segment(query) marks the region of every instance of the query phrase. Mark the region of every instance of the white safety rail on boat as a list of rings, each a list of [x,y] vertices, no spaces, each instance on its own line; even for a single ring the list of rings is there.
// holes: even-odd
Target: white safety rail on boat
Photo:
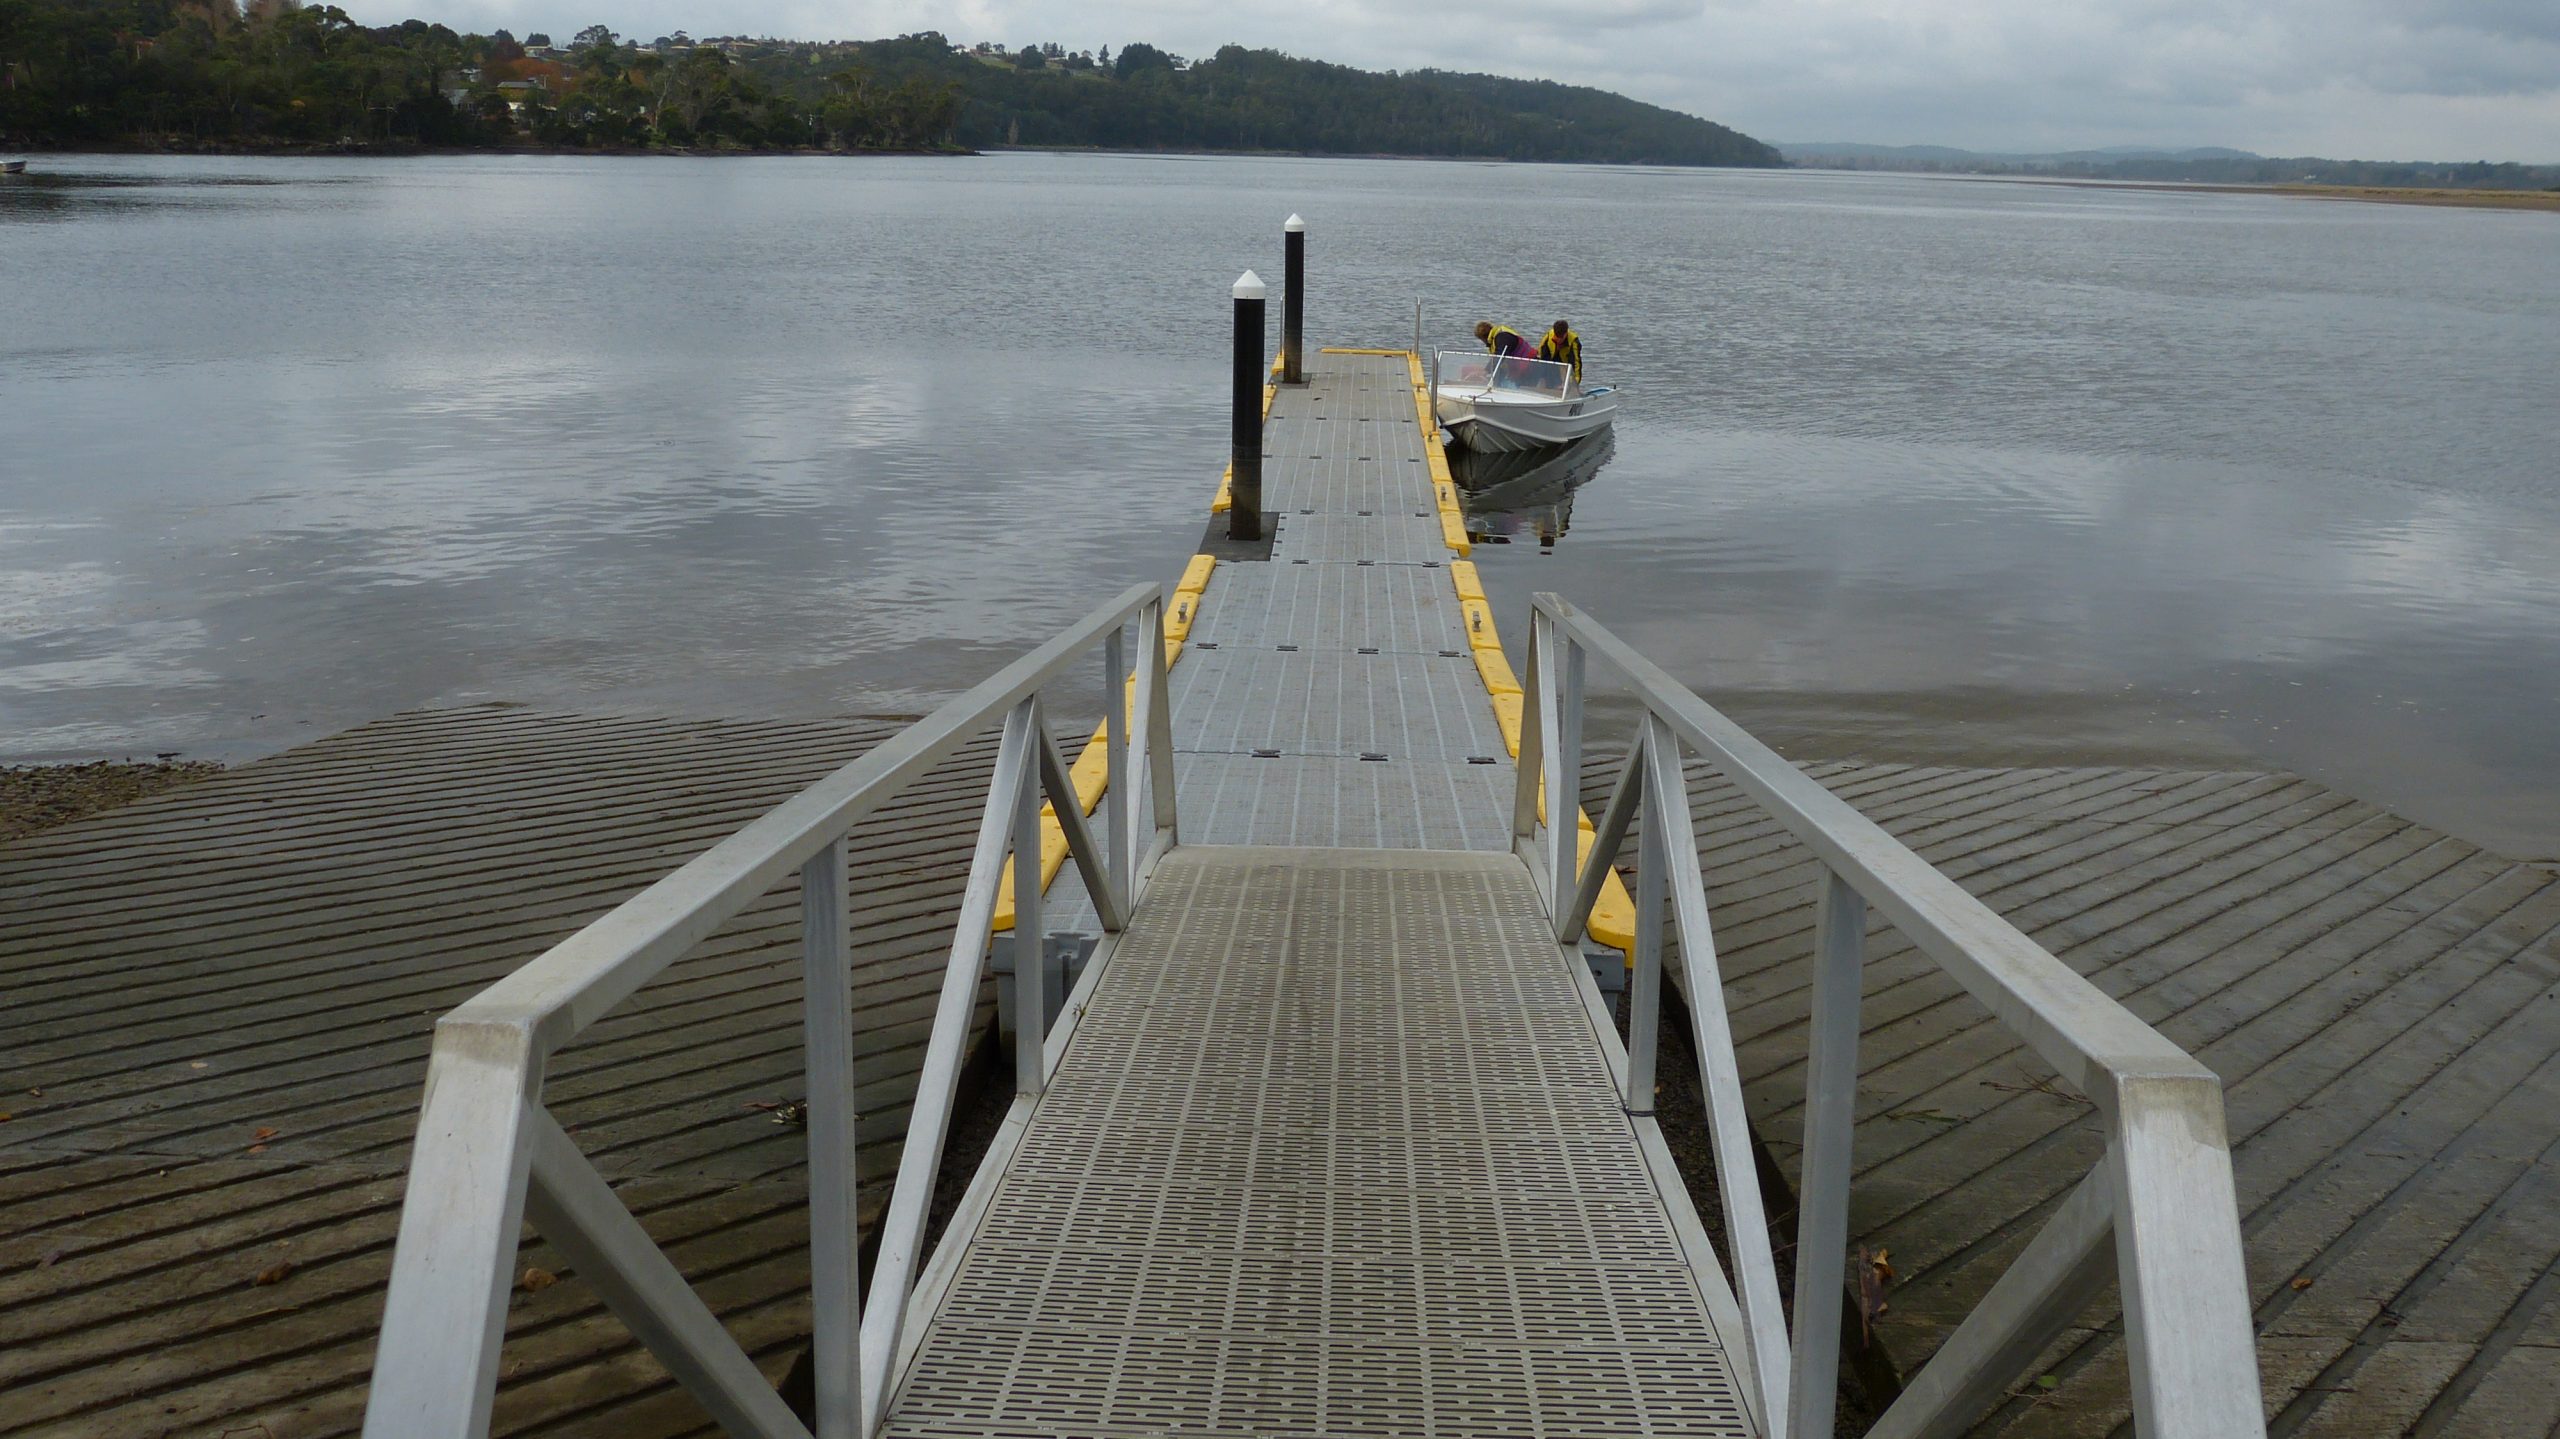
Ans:
[[[1744,1361],[1773,1437],[1827,1439],[1833,1431],[1867,914],[1871,905],[2096,1106],[2107,1127],[2107,1153],[1869,1432],[1871,1439],[1957,1434],[1978,1420],[2115,1275],[2121,1286],[2136,1432],[2145,1439],[2252,1439],[2265,1433],[2251,1313],[2219,1078],[1885,832],[1563,599],[1534,596],[1513,829],[1565,943],[1574,943],[1630,827],[1639,826],[1628,1045],[1614,1060],[1630,1114],[1650,1114],[1653,1099],[1666,902],[1676,927],[1747,1342]],[[1827,869],[1818,895],[1792,1343],[1782,1314],[1775,1262],[1749,1137],[1682,763],[1683,747],[1709,760],[1819,858]],[[1576,885],[1576,826],[1542,822],[1542,798],[1571,814],[1583,755],[1586,658],[1618,671],[1644,712]]]
[[[364,1428],[371,1439],[462,1439],[487,1433],[522,1219],[531,1221],[730,1435],[811,1439],[804,1426],[542,1104],[548,1058],[795,870],[801,883],[816,1439],[852,1439],[878,1426],[919,1267],[934,1183],[968,1043],[1001,874],[1012,868],[1019,934],[1039,935],[1041,796],[1048,795],[1105,930],[1117,932],[1176,833],[1162,591],[1139,585],[882,745],[808,788],[444,1017],[437,1025]],[[853,1025],[846,835],[857,824],[999,719],[1003,732],[867,1302],[857,1266]],[[1108,758],[1101,841],[1090,834],[1070,776],[1042,721],[1041,691],[1099,650]],[[1045,994],[1015,995],[1017,1108],[1027,1112],[1063,1046],[1044,1032]],[[1124,723],[1125,627],[1134,621],[1139,668]],[[1046,966],[1017,965],[1012,985],[1042,985]]]

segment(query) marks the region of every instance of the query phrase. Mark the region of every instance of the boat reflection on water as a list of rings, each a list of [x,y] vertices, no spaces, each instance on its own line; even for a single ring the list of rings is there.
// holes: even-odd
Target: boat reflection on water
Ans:
[[[1467,533],[1474,544],[1505,544],[1534,541],[1542,551],[1550,550],[1569,527],[1574,491],[1594,477],[1615,453],[1614,431],[1607,430],[1568,446],[1509,452],[1486,452],[1459,448],[1448,453],[1451,475],[1457,485]]]

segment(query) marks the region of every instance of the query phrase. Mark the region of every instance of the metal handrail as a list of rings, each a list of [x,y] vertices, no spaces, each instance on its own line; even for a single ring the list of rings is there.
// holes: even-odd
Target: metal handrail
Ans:
[[[1159,857],[1178,842],[1162,590],[1138,585],[891,739],[815,783],[438,1021],[366,1416],[368,1439],[474,1439],[488,1430],[520,1226],[527,1217],[729,1433],[775,1439],[812,1437],[545,1108],[540,1098],[550,1055],[797,869],[801,883],[816,1439],[864,1439],[882,1423],[986,958],[999,878],[1010,864],[1021,943],[1039,943],[1041,798],[1045,792],[1107,933],[1119,930]],[[868,1297],[857,1269],[848,836],[852,828],[1001,717],[1003,729]],[[1040,691],[1101,647],[1107,770],[1100,842],[1042,719]],[[1044,1087],[1061,1047],[1046,1043],[1046,967],[1034,961],[1013,966],[1017,1090],[1029,1097]],[[1127,686],[1123,630],[1134,620],[1140,667]]]
[[[1867,913],[1871,905],[2096,1105],[2108,1128],[2107,1154],[1869,1431],[1870,1439],[1954,1435],[1978,1418],[2103,1288],[2111,1267],[2121,1286],[2136,1431],[2146,1439],[2253,1439],[2265,1432],[2220,1078],[1878,827],[1565,600],[1544,592],[1534,597],[1513,828],[1562,943],[1575,942],[1631,828],[1637,832],[1636,932],[1622,1098],[1631,1115],[1651,1115],[1666,907],[1677,935],[1742,1312],[1742,1382],[1769,1439],[1828,1439],[1832,1432],[1840,1315],[1847,1279],[1847,1216]],[[1752,1152],[1682,765],[1684,745],[1713,764],[1820,859],[1792,1341],[1779,1302],[1774,1254]],[[1638,729],[1586,856],[1578,861],[1575,828],[1587,655],[1617,671],[1643,709]]]

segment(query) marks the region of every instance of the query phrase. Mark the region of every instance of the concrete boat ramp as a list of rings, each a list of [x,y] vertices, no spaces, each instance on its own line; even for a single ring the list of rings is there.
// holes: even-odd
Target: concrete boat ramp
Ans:
[[[1828,1433],[1833,1364],[1907,1380],[1879,1433],[2552,1435],[2560,1426],[2560,881],[2289,775],[1778,762],[1563,600],[1540,600],[1530,655],[1495,638],[1408,356],[1329,352],[1267,398],[1261,543],[1213,543],[1168,595],[1132,592],[924,722],[712,723],[473,709],[404,714],[0,851],[0,1435],[317,1434],[1519,1435]],[[1696,1058],[1714,1127],[1685,1175],[1652,1110],[1660,1025]],[[960,1192],[930,1193],[934,1156],[973,1092],[1004,1113]],[[1099,935],[1083,964],[982,966],[987,929]],[[1040,704],[1109,677],[1123,721],[1088,744]],[[1583,724],[1585,684],[1636,698],[1634,734]],[[997,988],[1017,1020],[986,1073]],[[797,1362],[811,1382],[795,1413],[773,1388]]]

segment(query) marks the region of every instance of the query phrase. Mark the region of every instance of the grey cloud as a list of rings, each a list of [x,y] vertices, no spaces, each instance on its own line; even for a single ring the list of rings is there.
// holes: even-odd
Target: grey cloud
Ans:
[[[2397,0],[2388,4],[2370,4],[2367,11],[2374,20],[2405,25],[2413,29],[2440,29],[2493,38],[2536,40],[2560,45],[2560,7],[2547,0]]]

